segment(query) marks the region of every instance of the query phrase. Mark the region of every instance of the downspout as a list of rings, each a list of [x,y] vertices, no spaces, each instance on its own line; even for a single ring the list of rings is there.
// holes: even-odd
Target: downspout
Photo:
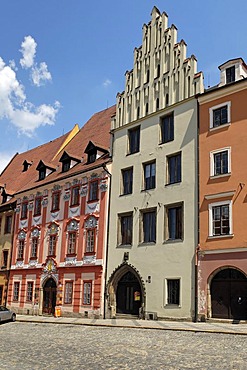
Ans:
[[[112,176],[112,175],[108,170],[106,167],[105,163],[104,162],[103,167],[109,178],[109,191],[108,206],[107,225],[107,231],[106,244],[105,263],[105,269],[104,288],[104,304],[103,317],[105,320],[106,316],[106,309],[107,293],[106,288],[107,290],[107,281],[108,261],[109,241],[109,234],[110,220],[110,216],[111,196]],[[112,137],[111,144],[111,159],[113,156],[113,148],[114,136],[112,132],[111,133]]]

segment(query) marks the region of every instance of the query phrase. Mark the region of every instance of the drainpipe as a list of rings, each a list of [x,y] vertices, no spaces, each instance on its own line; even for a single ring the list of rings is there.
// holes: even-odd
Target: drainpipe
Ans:
[[[104,292],[103,317],[105,320],[106,316],[106,305],[107,291],[106,293],[107,286],[107,282],[106,278],[107,278],[108,265],[108,261],[109,241],[109,233],[110,219],[110,215],[111,195],[112,175],[107,168],[105,163],[104,162],[103,167],[109,178],[109,191],[108,206],[107,225],[107,233],[106,244],[105,263],[105,269],[104,274],[105,272],[104,285]],[[111,133],[112,137],[112,142],[111,146],[112,146],[111,150],[113,153],[113,145],[114,137],[113,133]],[[112,154],[111,152],[111,156],[112,158]]]

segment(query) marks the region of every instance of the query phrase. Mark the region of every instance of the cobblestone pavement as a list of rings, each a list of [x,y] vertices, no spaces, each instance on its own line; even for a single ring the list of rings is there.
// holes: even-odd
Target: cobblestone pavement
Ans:
[[[117,370],[124,369],[134,370],[149,369],[155,370],[162,369],[214,369],[230,369],[243,370],[247,369],[247,336],[242,335],[176,331],[151,329],[147,330],[132,328],[86,326],[66,324],[29,323],[15,322],[0,325],[0,369],[23,370],[29,369],[36,370],[51,369],[49,370],[78,369],[96,370],[105,369]]]

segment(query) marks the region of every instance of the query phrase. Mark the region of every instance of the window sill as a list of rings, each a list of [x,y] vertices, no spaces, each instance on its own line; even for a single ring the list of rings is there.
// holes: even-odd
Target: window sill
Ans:
[[[90,252],[85,252],[84,255],[87,256],[91,256],[96,255],[96,252],[94,251]]]
[[[210,180],[214,180],[215,179],[227,177],[231,176],[231,172],[227,173],[226,173],[218,175],[214,175],[210,176]]]
[[[231,122],[223,124],[222,124],[216,127],[210,127],[210,133],[212,131],[216,131],[220,129],[227,128],[231,125]]]
[[[168,239],[164,241],[163,244],[168,244],[181,243],[185,240],[182,239]]]
[[[132,244],[119,244],[118,243],[117,248],[128,248],[128,249],[132,248]]]
[[[159,143],[160,146],[174,141],[174,139],[170,139],[172,140],[169,140],[162,142]]]
[[[131,193],[121,194],[120,193],[119,197],[127,196],[133,194],[132,191]]]
[[[138,244],[138,247],[141,247],[151,245],[156,245],[156,241],[154,242],[143,242]]]
[[[225,235],[218,235],[208,236],[207,240],[208,238],[208,240],[217,239],[232,238],[234,237],[234,234],[229,234]]]
[[[96,199],[89,200],[87,201],[88,205],[90,203],[98,202],[99,200],[97,197]]]
[[[78,255],[75,253],[68,253],[67,252],[66,257],[75,257]]]
[[[156,189],[155,186],[154,188],[144,189],[141,190],[142,194],[144,192],[148,192]]]
[[[177,308],[181,308],[181,305],[179,304],[167,304],[166,303],[165,308],[171,308],[172,309]]]
[[[165,184],[165,187],[170,187],[168,186],[176,185],[176,186],[180,185],[182,181],[177,181],[179,182],[169,183]]]

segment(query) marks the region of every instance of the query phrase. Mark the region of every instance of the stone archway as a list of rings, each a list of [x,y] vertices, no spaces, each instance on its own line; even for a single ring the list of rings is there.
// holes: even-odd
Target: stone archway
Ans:
[[[126,263],[124,263],[117,268],[110,277],[109,282],[107,287],[108,305],[108,316],[112,317],[116,317],[116,315],[129,315],[133,316],[144,317],[145,309],[145,292],[144,283],[139,274],[137,270],[132,266]]]
[[[212,277],[210,287],[211,309],[211,314],[212,318],[243,320],[247,320],[247,279],[244,273],[234,268],[227,267],[220,270]]]

